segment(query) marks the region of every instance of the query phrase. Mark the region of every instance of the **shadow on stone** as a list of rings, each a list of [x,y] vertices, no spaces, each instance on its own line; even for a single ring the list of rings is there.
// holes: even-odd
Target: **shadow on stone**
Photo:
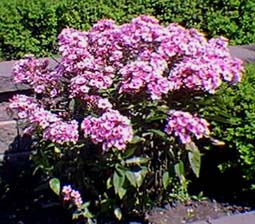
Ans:
[[[47,223],[52,224],[68,224],[72,223],[71,219],[61,206],[59,199],[48,187],[48,179],[40,172],[34,173],[35,167],[30,157],[31,153],[32,140],[31,137],[26,135],[22,136],[18,135],[10,145],[8,150],[4,154],[3,160],[0,164],[0,224],[43,224]]]

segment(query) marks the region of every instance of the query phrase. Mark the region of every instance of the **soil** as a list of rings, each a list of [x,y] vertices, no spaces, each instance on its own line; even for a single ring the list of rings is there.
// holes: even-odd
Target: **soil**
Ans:
[[[210,220],[219,218],[223,216],[227,216],[244,212],[251,211],[251,207],[232,205],[224,203],[219,203],[215,201],[209,200],[203,201],[190,201],[184,204],[178,203],[174,205],[168,205],[163,208],[155,208],[147,215],[147,219],[149,223],[156,224],[180,224],[191,223],[197,221],[208,221],[209,224]]]

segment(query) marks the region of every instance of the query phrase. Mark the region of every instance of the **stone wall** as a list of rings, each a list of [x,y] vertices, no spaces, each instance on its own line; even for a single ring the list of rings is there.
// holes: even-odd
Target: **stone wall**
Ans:
[[[11,75],[12,71],[12,67],[14,66],[15,61],[9,61],[5,62],[0,62],[0,162],[5,155],[7,151],[14,151],[11,156],[19,155],[25,153],[28,148],[26,142],[26,138],[25,140],[21,138],[22,134],[22,125],[20,121],[19,121],[12,115],[10,110],[8,109],[9,101],[14,95],[19,94],[31,95],[33,90],[27,85],[15,84]],[[54,66],[56,63],[55,61],[50,59],[50,66]]]

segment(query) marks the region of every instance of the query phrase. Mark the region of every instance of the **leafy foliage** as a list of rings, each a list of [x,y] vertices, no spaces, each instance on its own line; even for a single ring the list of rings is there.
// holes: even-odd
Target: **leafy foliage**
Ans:
[[[231,88],[225,87],[220,90],[214,97],[205,99],[204,103],[206,106],[201,111],[208,120],[211,120],[212,128],[212,132],[215,137],[216,138],[224,142],[225,146],[221,143],[215,142],[216,145],[220,145],[234,155],[231,160],[225,161],[219,166],[222,172],[236,168],[241,170],[244,178],[254,185],[255,175],[255,145],[254,141],[255,137],[255,99],[254,95],[255,91],[254,89],[255,81],[255,65],[247,65],[243,82]]]

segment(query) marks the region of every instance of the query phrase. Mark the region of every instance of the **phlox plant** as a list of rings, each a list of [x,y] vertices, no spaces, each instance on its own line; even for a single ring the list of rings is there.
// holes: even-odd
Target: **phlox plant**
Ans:
[[[187,29],[175,23],[163,26],[153,17],[142,15],[125,24],[119,25],[111,20],[104,19],[99,21],[88,31],[80,31],[66,27],[58,36],[59,51],[62,57],[54,68],[50,68],[47,60],[39,59],[29,56],[17,62],[14,67],[13,74],[16,82],[30,84],[34,90],[34,96],[15,95],[11,101],[10,107],[17,112],[19,118],[27,120],[28,126],[24,132],[32,135],[34,142],[34,162],[50,176],[59,178],[63,184],[64,200],[70,200],[79,207],[83,203],[81,197],[86,201],[90,201],[90,208],[95,217],[105,217],[111,210],[118,219],[143,212],[150,206],[162,204],[177,195],[179,199],[186,199],[188,180],[184,177],[192,171],[198,178],[201,159],[201,154],[195,143],[202,138],[210,138],[209,123],[195,112],[196,100],[202,96],[215,93],[223,82],[231,85],[240,81],[243,68],[240,60],[231,56],[228,49],[228,40],[222,37],[207,40],[204,35],[195,29]],[[73,187],[79,190],[79,194],[75,191],[74,196],[70,196]]]

